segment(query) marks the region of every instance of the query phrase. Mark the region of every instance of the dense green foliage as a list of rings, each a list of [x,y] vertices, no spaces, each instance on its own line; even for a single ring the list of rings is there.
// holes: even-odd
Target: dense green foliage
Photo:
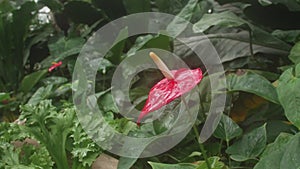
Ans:
[[[227,97],[226,106],[220,122],[212,137],[199,147],[197,132],[191,131],[178,145],[167,152],[151,158],[135,159],[113,156],[119,159],[119,169],[131,168],[136,169],[148,168],[159,169],[215,169],[238,168],[273,169],[295,169],[300,168],[300,58],[300,0],[246,0],[242,1],[230,0],[90,0],[53,0],[23,1],[0,0],[0,118],[0,168],[90,168],[95,159],[104,151],[88,137],[77,120],[71,95],[73,70],[78,55],[88,38],[97,30],[110,21],[132,13],[155,11],[177,15],[193,23],[194,36],[183,39],[185,43],[202,42],[204,34],[196,34],[202,31],[209,38],[216,49],[224,66],[227,80]],[[134,122],[122,117],[113,101],[110,84],[114,71],[123,59],[134,55],[137,51],[148,48],[157,48],[167,50],[178,55],[192,68],[199,67],[206,69],[201,63],[195,64],[196,55],[167,36],[150,34],[130,37],[115,45],[109,54],[102,59],[96,80],[99,83],[95,86],[100,110],[113,128],[126,135],[145,136],[156,135],[172,127],[172,119],[167,115],[139,128]],[[163,77],[157,70],[148,70],[139,73],[133,82],[130,92],[130,99],[137,104],[137,108],[142,108],[148,92],[155,82]],[[198,85],[201,99],[201,106],[195,126],[198,131],[202,129],[211,100],[210,82],[207,74]],[[186,29],[186,25],[174,20],[168,27],[168,31],[179,34]],[[47,71],[54,61],[64,63],[53,71]],[[120,32],[111,32],[122,36],[127,35],[128,29]],[[177,108],[177,102],[173,101],[167,108]],[[24,124],[18,125],[12,122],[17,118]],[[28,139],[36,140],[38,145],[28,143]],[[22,146],[17,146],[16,142],[21,142]],[[200,151],[204,147],[205,151]]]

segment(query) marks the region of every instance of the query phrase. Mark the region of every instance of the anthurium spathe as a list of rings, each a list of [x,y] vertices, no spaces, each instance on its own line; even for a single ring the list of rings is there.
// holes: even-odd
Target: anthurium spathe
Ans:
[[[153,86],[150,91],[148,97],[144,106],[138,118],[137,123],[139,126],[143,117],[149,113],[159,109],[179,97],[193,89],[201,80],[203,76],[200,68],[192,70],[186,68],[182,68],[178,70],[174,70],[170,71],[167,67],[162,61],[155,53],[151,52],[150,56],[156,64],[163,74],[166,77],[160,81]]]

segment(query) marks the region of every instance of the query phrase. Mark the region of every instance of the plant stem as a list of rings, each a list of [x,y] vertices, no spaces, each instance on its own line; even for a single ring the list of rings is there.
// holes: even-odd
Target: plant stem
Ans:
[[[230,168],[231,168],[231,160],[229,155],[228,159],[228,163]],[[228,149],[229,146],[229,142],[230,141],[226,140],[226,145]]]
[[[196,138],[200,148],[202,154],[206,163],[208,169],[211,169],[211,165],[210,164],[205,150],[203,145],[200,141],[200,135],[199,133],[196,125],[193,125],[194,133],[195,133],[197,138]]]

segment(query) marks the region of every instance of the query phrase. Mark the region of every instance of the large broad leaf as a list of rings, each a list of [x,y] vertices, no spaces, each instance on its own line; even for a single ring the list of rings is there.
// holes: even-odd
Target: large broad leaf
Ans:
[[[293,47],[290,52],[289,59],[295,63],[298,64],[296,63],[300,63],[300,42],[296,43]]]
[[[266,145],[267,138],[266,137],[266,130],[265,125],[255,129],[249,133],[245,134],[240,140],[236,142],[227,149],[226,152],[232,155],[229,157],[236,161],[245,161],[251,159],[253,159],[260,155],[264,149]]]
[[[116,113],[120,111],[118,109],[111,93],[106,93],[106,94],[100,97],[101,108],[106,112],[111,111]]]
[[[52,91],[53,85],[49,85],[45,87],[40,87],[32,96],[27,103],[33,105],[37,105],[39,103],[43,100],[47,99],[52,93]]]
[[[187,45],[182,44],[177,41],[174,42],[174,51],[177,55],[185,57],[192,55],[192,52],[186,45],[190,46],[192,48],[205,48],[205,45],[207,45],[207,37],[211,41],[218,53],[222,62],[232,61],[238,58],[247,57],[252,55],[250,47],[249,38],[249,32],[245,31],[243,31],[236,33],[219,33],[204,35],[194,36],[186,38],[180,38],[178,39]],[[261,53],[270,54],[277,56],[286,56],[288,53],[288,49],[284,50],[277,46],[273,46],[264,42],[254,41],[252,43],[253,54]],[[273,41],[270,38],[266,40]]]
[[[150,166],[151,164],[152,169],[208,169],[208,167],[205,161],[198,161],[197,164],[184,163],[178,164],[167,164],[159,163],[149,162]],[[210,164],[210,168],[213,169],[227,169],[226,165],[222,162],[220,162],[220,158],[218,157],[210,157],[208,160]]]
[[[206,14],[195,24],[193,28],[195,32],[202,32],[207,30],[213,26],[217,26],[221,28],[241,27],[243,26],[247,32],[232,33],[228,33],[213,35],[215,34],[209,34],[208,36],[212,41],[220,55],[222,60],[224,60],[225,56],[228,58],[228,51],[231,59],[245,56],[249,56],[258,52],[263,53],[270,53],[276,55],[286,55],[290,48],[290,45],[281,40],[276,38],[269,33],[257,27],[237,16],[233,12],[226,12],[210,14]],[[203,39],[201,36],[193,40],[196,41],[198,45],[200,44],[199,40]],[[253,53],[251,53],[250,46],[252,41],[252,47]],[[251,29],[251,37],[249,32]],[[225,59],[227,61],[230,59]]]
[[[297,64],[295,68],[291,68],[285,71],[280,77],[278,81],[278,85],[277,89],[278,95],[279,100],[284,109],[286,117],[296,126],[300,129],[300,94],[299,90],[300,86],[300,64]]]
[[[144,1],[138,0],[123,0],[123,3],[125,7],[128,14],[130,14],[142,12],[150,12],[151,10],[150,0],[142,0]]]
[[[207,30],[209,28],[216,25],[222,27],[226,28],[235,27],[239,27],[245,25],[248,27],[247,30],[251,30],[253,35],[252,36],[254,44],[255,42],[259,42],[265,44],[270,47],[274,47],[274,48],[283,50],[287,51],[290,49],[290,45],[281,40],[276,38],[269,33],[253,25],[247,21],[237,16],[233,13],[228,11],[224,12],[204,15],[194,26],[193,28],[195,32],[203,32]],[[250,38],[249,36],[248,39]]]
[[[59,11],[63,8],[63,4],[58,0],[39,0],[38,2],[50,8],[52,12],[53,11]]]
[[[186,21],[190,21],[193,15],[195,9],[198,2],[198,0],[189,0],[188,4],[184,7],[171,23],[167,26],[167,30],[171,35],[176,36],[178,35],[185,30],[188,25],[187,26]]]
[[[258,0],[261,5],[266,6],[274,4],[282,4],[286,6],[291,11],[300,11],[300,4],[299,0],[297,3],[297,0]]]
[[[241,18],[238,17],[233,13],[229,11],[225,11],[227,12],[209,14],[205,14],[194,26],[193,28],[195,32],[203,32],[207,30],[209,28],[215,25],[217,25],[223,27],[237,27],[247,23],[246,22],[246,21]]]
[[[214,133],[214,136],[221,139],[226,140],[224,141],[228,142],[232,139],[241,135],[242,133],[242,129],[229,117],[223,114],[221,120]]]
[[[153,1],[152,1],[155,6],[155,8],[153,8],[153,12],[154,10],[158,10],[158,11],[167,13],[175,15],[179,13],[183,7],[187,4],[189,0],[155,0]]]
[[[51,56],[48,57],[44,60],[43,60],[41,64],[45,67],[47,67],[51,66],[51,63],[60,61],[66,58],[67,57],[77,54],[81,51],[83,44],[84,46],[85,41],[84,39],[80,37],[72,38],[68,39],[64,37],[61,37],[61,38],[56,41],[55,41],[48,45],[49,47],[50,52]]]
[[[91,25],[97,21],[98,20],[102,18],[102,14],[100,10],[93,7],[90,3],[81,1],[71,1],[67,3],[66,3],[64,7],[64,10],[67,15],[73,22],[78,23],[82,23],[86,24]]]
[[[165,164],[161,163],[149,162],[150,166],[151,164],[152,169],[194,169],[198,166],[194,164],[185,163],[187,164],[181,163],[183,164]]]
[[[124,157],[120,157],[118,165],[118,168],[116,169],[130,169],[134,164],[137,160],[137,158],[130,158]]]
[[[26,93],[30,91],[39,81],[47,72],[47,70],[40,70],[42,71],[35,72],[28,75],[24,77],[24,78],[21,83],[20,87],[20,91],[22,91]]]
[[[293,137],[288,143],[284,153],[282,159],[280,163],[280,169],[287,168],[291,168],[299,169],[300,167],[300,133],[299,133]]]
[[[30,54],[31,47],[36,44],[40,42],[45,41],[49,38],[46,38],[51,35],[53,33],[54,29],[52,26],[53,25],[47,25],[43,27],[44,28],[38,31],[35,31],[34,34],[30,35],[32,36],[32,38],[28,38],[28,42],[24,50],[24,54],[23,65],[24,67],[27,62]]]
[[[5,100],[10,99],[10,97],[9,93],[5,93],[1,92],[0,95],[0,102],[4,101]]]
[[[113,46],[110,50],[109,54],[105,57],[112,63],[115,64],[119,64],[121,62],[124,48],[125,47],[125,43],[128,36],[128,29],[126,26],[125,28],[121,30],[116,38],[115,42],[114,42]]]
[[[265,150],[262,155],[262,157],[259,162],[255,165],[254,169],[280,169],[280,163],[284,152],[287,146],[288,141],[292,138],[292,135],[284,133],[281,133],[276,139],[274,143],[269,144]],[[289,166],[288,168],[290,168]]]
[[[122,16],[126,15],[126,11],[122,0],[88,0],[91,1],[93,5],[101,9],[108,17],[107,19],[116,19]]]
[[[270,101],[275,103],[279,103],[275,87],[266,79],[264,77],[252,72],[244,72],[246,73],[240,75],[234,74],[229,74],[227,77],[227,87],[228,91],[232,92],[233,91],[242,91],[252,93],[264,98]]]
[[[286,42],[293,44],[297,42],[298,41],[298,37],[300,37],[300,30],[276,30],[272,32],[272,35]]]
[[[157,48],[166,50],[170,51],[170,46],[169,44],[170,40],[168,36],[162,35],[161,34],[154,36],[150,35],[142,36],[138,37],[135,43],[131,49],[127,52],[127,56],[129,56],[133,55],[138,51],[143,49],[152,48]]]
[[[26,46],[26,42],[29,38],[29,32],[34,30],[30,30],[30,25],[36,13],[35,11],[37,7],[35,2],[27,1],[13,10],[7,13],[1,13],[0,24],[0,62],[1,84],[0,83],[1,90],[11,91],[12,90],[17,90],[18,84],[22,79],[24,75],[24,71],[23,64],[26,60],[28,55],[28,51],[31,46]]]
[[[220,161],[220,157],[211,157],[208,159],[210,166],[210,168],[213,169],[228,169],[228,168],[224,163]],[[196,169],[209,169],[206,162],[204,161],[200,161],[199,164]]]

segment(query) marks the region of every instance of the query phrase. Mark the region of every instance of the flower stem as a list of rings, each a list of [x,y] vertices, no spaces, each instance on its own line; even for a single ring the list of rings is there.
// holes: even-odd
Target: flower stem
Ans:
[[[211,166],[208,159],[205,149],[203,145],[200,141],[200,135],[199,133],[196,125],[193,125],[194,133],[195,133],[197,138],[196,138],[200,148],[202,154],[206,163],[208,169],[211,169]]]

